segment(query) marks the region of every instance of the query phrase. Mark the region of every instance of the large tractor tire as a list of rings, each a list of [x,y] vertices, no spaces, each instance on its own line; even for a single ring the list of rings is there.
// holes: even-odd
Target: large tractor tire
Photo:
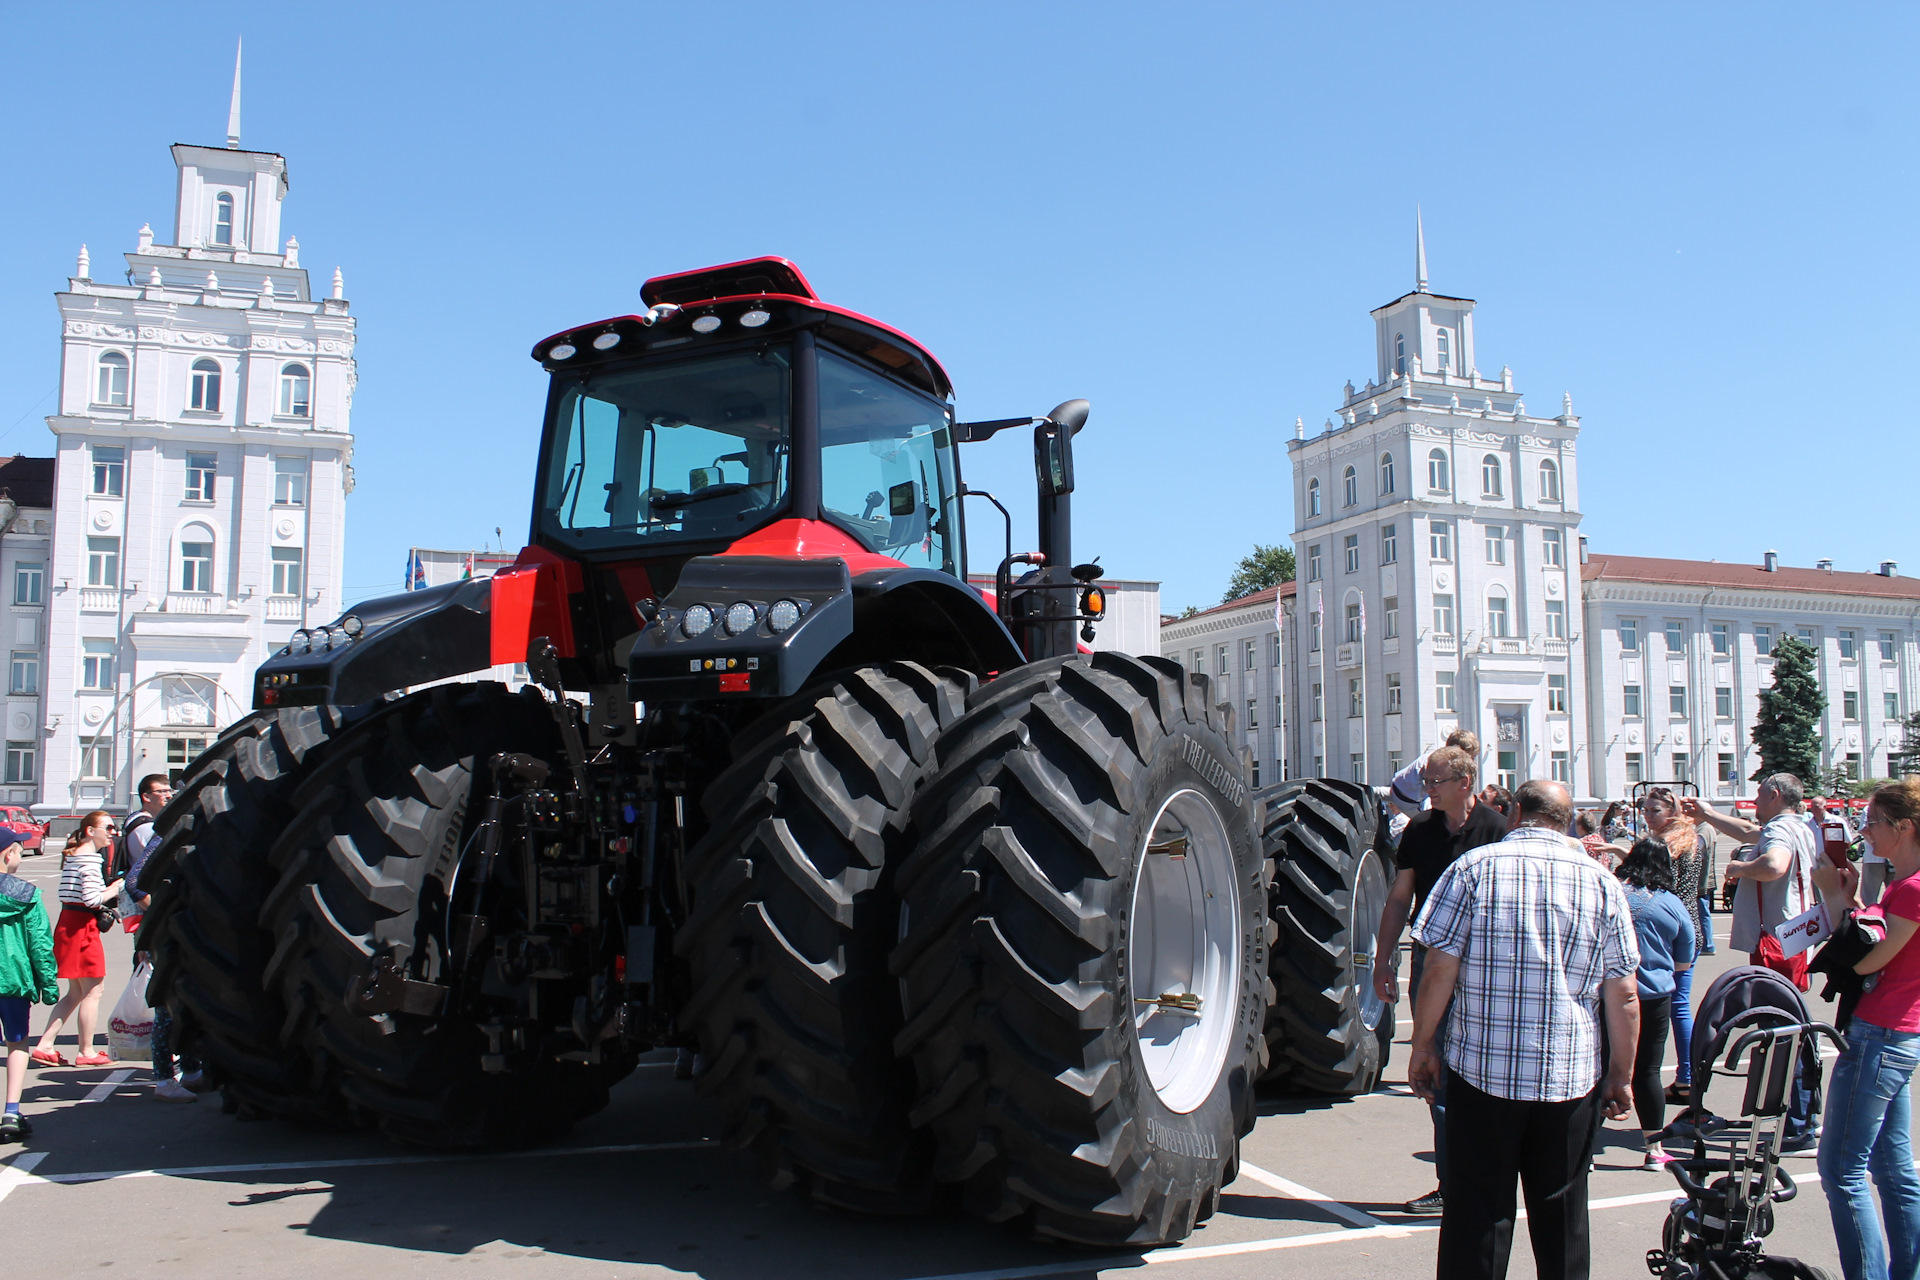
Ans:
[[[1269,1062],[1263,1085],[1284,1090],[1340,1095],[1364,1094],[1375,1089],[1389,1060],[1395,1032],[1394,1008],[1373,994],[1374,964],[1392,962],[1375,956],[1378,925],[1394,870],[1380,834],[1380,805],[1368,787],[1337,780],[1299,778],[1260,792],[1265,808],[1262,844],[1273,866],[1269,910],[1276,929],[1270,968],[1276,995],[1266,1026]]]
[[[155,823],[162,839],[143,869],[142,883],[152,896],[135,945],[151,954],[155,965],[148,998],[173,1012],[173,1050],[201,1059],[211,1075],[243,1100],[292,1119],[322,1122],[341,1120],[340,1106],[313,1080],[308,1062],[282,1044],[285,1007],[260,979],[273,950],[273,936],[260,924],[260,909],[275,880],[265,852],[294,815],[293,792],[350,720],[365,711],[322,707],[258,711],[234,724],[191,764],[172,802]]]
[[[438,685],[386,704],[344,736],[292,796],[297,811],[267,856],[278,878],[264,905],[264,917],[277,942],[264,976],[287,1009],[287,1039],[309,1057],[319,1075],[353,1110],[399,1140],[439,1147],[517,1146],[544,1140],[606,1104],[608,1088],[632,1068],[624,1059],[595,1064],[562,1062],[537,1049],[523,1070],[484,1072],[487,1041],[472,1020],[400,1007],[369,1014],[356,1007],[381,966],[417,983],[445,983],[448,963],[441,923],[448,877],[476,832],[488,783],[486,761],[497,752],[524,752],[549,760],[561,759],[555,722],[536,690],[514,694],[495,682]]]
[[[817,1202],[873,1212],[906,1212],[926,1207],[931,1143],[907,1124],[914,1086],[911,1064],[896,1056],[892,1042],[901,1025],[898,985],[886,970],[899,916],[892,876],[904,848],[908,803],[932,759],[938,734],[961,714],[973,679],[961,673],[899,663],[841,673],[803,692],[742,732],[734,743],[734,762],[704,792],[711,827],[689,858],[694,910],[676,945],[691,968],[690,1018],[707,1064],[697,1088],[724,1106],[729,1141],[751,1150],[777,1186],[796,1185]]]
[[[1238,753],[1206,681],[1161,658],[1099,653],[1031,664],[982,687],[938,745],[939,765],[913,806],[917,847],[900,868],[901,938],[894,957],[908,1019],[896,1043],[914,1060],[921,1090],[912,1116],[936,1137],[935,1179],[958,1185],[968,1206],[992,1221],[1022,1219],[1038,1234],[1100,1246],[1178,1241],[1211,1213],[1238,1166],[1238,1139],[1252,1127],[1266,1005],[1266,878]]]

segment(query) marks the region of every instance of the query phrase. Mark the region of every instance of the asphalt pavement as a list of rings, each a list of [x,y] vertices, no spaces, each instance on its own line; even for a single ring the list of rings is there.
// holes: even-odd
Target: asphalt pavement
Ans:
[[[26,1148],[0,1148],[0,1235],[18,1275],[112,1268],[116,1274],[262,1278],[312,1275],[447,1276],[450,1262],[468,1276],[815,1277],[849,1280],[977,1280],[1112,1276],[1147,1267],[1158,1280],[1240,1280],[1252,1276],[1407,1277],[1433,1275],[1437,1220],[1406,1217],[1399,1205],[1434,1186],[1428,1112],[1403,1083],[1409,1011],[1404,1001],[1394,1059],[1382,1090],[1354,1100],[1276,1099],[1267,1103],[1217,1215],[1180,1246],[1146,1252],[1092,1251],[1030,1240],[1014,1230],[953,1216],[882,1220],[813,1209],[759,1181],[747,1157],[718,1146],[720,1119],[657,1053],[615,1091],[612,1105],[552,1147],[509,1155],[448,1155],[401,1147],[370,1133],[324,1133],[221,1115],[217,1095],[180,1105],[153,1098],[144,1063],[90,1070],[35,1070],[24,1106],[38,1130]],[[1642,1170],[1638,1130],[1610,1126],[1590,1185],[1595,1277],[1640,1277],[1676,1189],[1669,1174]],[[1826,1209],[1810,1155],[1785,1160],[1803,1193],[1780,1208],[1771,1248],[1839,1271]],[[130,967],[130,939],[117,931],[108,943],[110,973],[100,1031]],[[26,860],[22,870],[52,902],[58,867],[53,854]],[[1697,991],[1731,963],[1720,916],[1721,954],[1704,959]],[[1513,1276],[1533,1274],[1523,1229],[1514,1244]]]

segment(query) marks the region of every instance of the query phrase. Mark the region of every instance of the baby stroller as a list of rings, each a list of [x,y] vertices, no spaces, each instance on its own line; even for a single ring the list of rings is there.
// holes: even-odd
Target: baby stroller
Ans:
[[[1738,966],[1713,982],[1697,1009],[1690,1050],[1693,1067],[1691,1106],[1661,1134],[1663,1144],[1692,1144],[1692,1155],[1668,1164],[1684,1195],[1671,1204],[1660,1248],[1647,1251],[1647,1265],[1652,1275],[1680,1280],[1746,1280],[1751,1277],[1831,1280],[1829,1273],[1794,1259],[1765,1254],[1762,1241],[1774,1229],[1774,1207],[1798,1194],[1794,1181],[1779,1165],[1779,1148],[1791,1103],[1796,1063],[1804,1063],[1809,1087],[1817,1087],[1818,1059],[1814,1047],[1822,1036],[1844,1050],[1844,1039],[1829,1026],[1811,1021],[1800,992],[1783,975],[1759,966]],[[1707,1104],[1715,1076],[1745,1081],[1737,1119],[1716,1115]]]

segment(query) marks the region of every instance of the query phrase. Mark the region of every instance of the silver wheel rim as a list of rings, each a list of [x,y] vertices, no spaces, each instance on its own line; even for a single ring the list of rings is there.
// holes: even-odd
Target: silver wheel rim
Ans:
[[[1378,940],[1378,926],[1387,895],[1386,879],[1380,861],[1371,850],[1363,855],[1355,881],[1349,939],[1353,959],[1354,981],[1359,993],[1361,1019],[1367,1028],[1377,1030],[1388,1007],[1375,992],[1374,979],[1377,965],[1389,962],[1376,955]]]
[[[1135,1032],[1149,1080],[1162,1103],[1174,1113],[1189,1113],[1206,1101],[1221,1074],[1233,1037],[1240,965],[1239,888],[1232,846],[1223,820],[1211,802],[1197,790],[1184,789],[1169,797],[1160,808],[1139,856],[1132,901],[1128,954]]]

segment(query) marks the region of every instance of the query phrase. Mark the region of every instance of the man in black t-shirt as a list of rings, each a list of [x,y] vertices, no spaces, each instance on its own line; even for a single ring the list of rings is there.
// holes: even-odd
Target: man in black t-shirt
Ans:
[[[1394,958],[1407,921],[1415,916],[1443,872],[1465,852],[1506,838],[1508,817],[1479,799],[1475,787],[1477,768],[1472,756],[1456,747],[1444,747],[1427,756],[1421,774],[1432,808],[1413,818],[1402,833],[1395,859],[1398,871],[1382,913],[1376,946],[1375,991],[1391,1007],[1398,997]],[[1434,1217],[1442,1212],[1447,1150],[1444,1127],[1445,1099],[1441,1092],[1430,1106],[1434,1130],[1434,1147],[1440,1186],[1403,1206],[1408,1214]],[[1409,1002],[1416,1000],[1424,959],[1424,948],[1414,945]]]

